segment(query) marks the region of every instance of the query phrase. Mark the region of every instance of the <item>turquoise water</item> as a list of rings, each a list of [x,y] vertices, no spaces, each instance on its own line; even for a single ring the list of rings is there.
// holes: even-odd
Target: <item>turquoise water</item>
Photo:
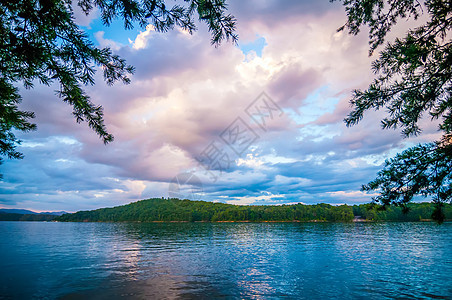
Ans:
[[[0,299],[208,299],[215,298],[236,299],[328,299],[332,298],[349,299],[452,299],[452,222],[439,226],[432,223],[366,223],[344,224],[312,223],[173,223],[168,224],[88,223],[0,222]]]

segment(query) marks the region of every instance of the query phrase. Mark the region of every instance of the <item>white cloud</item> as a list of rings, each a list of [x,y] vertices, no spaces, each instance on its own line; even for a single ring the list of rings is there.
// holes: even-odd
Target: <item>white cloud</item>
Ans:
[[[118,51],[121,47],[122,46],[121,44],[116,42],[113,40],[109,39],[105,39],[104,36],[105,32],[103,31],[99,31],[94,34],[94,35],[99,44],[101,48],[108,47],[114,51]]]
[[[149,24],[148,26],[147,24],[145,31],[140,31],[140,32],[137,36],[134,41],[131,41],[129,38],[129,42],[131,42],[132,46],[135,50],[140,50],[146,48],[148,40],[153,36],[151,35],[155,32],[155,28],[153,25]]]
[[[343,199],[352,198],[356,199],[374,197],[380,194],[376,193],[367,193],[360,191],[335,191],[333,192],[327,192],[326,194],[334,197]]]
[[[274,195],[270,193],[266,193],[266,194],[258,196],[251,196],[235,197],[238,199],[232,200],[228,200],[225,202],[229,204],[240,205],[247,205],[254,204],[258,201],[260,205],[263,202],[271,202],[275,199],[285,197],[282,195]]]

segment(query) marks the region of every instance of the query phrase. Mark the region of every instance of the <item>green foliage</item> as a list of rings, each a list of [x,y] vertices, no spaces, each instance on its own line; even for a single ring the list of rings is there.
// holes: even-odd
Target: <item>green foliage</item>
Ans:
[[[317,221],[340,222],[350,222],[357,216],[364,220],[373,221],[417,221],[430,219],[434,209],[434,203],[409,203],[410,213],[403,213],[402,207],[384,207],[372,204],[368,204],[349,206],[345,205],[333,206],[328,204],[306,205],[301,204],[274,206],[265,205],[255,206],[242,206],[219,203],[162,198],[144,200],[125,205],[112,208],[106,208],[89,211],[82,211],[72,214],[67,214],[57,217],[56,221],[70,221],[81,222],[85,221],[98,222],[122,222],[126,221],[153,222],[169,222],[173,221],[190,222],[226,222],[230,221],[261,222],[304,222]],[[446,219],[452,219],[452,205],[444,205],[444,211]]]
[[[28,131],[33,130],[37,127],[26,120],[34,117],[33,112],[26,112],[18,110],[17,106],[20,101],[20,97],[18,96],[17,89],[7,82],[2,78],[0,78],[0,155],[10,158],[15,158],[17,159],[22,158],[22,154],[16,151],[15,150],[15,144],[18,143],[12,131],[13,128],[22,131]],[[0,164],[2,159],[1,157],[0,157]]]
[[[398,206],[382,206],[370,203],[372,204],[353,205],[353,214],[359,219],[369,221],[407,221],[414,222],[418,221],[433,220],[432,215],[436,210],[436,204],[424,202],[422,203],[412,203],[406,204],[406,208]],[[444,220],[452,220],[452,204],[442,204],[443,206]]]
[[[452,193],[452,147],[439,147],[434,143],[419,145],[409,149],[399,154],[394,158],[387,161],[383,170],[379,172],[377,178],[361,188],[365,191],[379,189],[381,194],[373,199],[377,202],[383,204],[383,207],[393,204],[407,208],[406,204],[412,200],[414,195],[432,196],[437,209],[433,218],[441,223],[444,221],[444,215],[440,212],[444,202],[450,200]]]
[[[365,24],[369,27],[370,55],[379,46],[384,43],[386,35],[396,23],[402,19],[411,18],[416,20],[425,19],[426,21],[415,28],[408,31],[404,37],[400,37],[387,44],[373,63],[372,67],[377,76],[366,91],[355,90],[350,102],[353,109],[345,120],[347,126],[355,125],[362,119],[366,111],[385,109],[389,114],[381,121],[384,129],[401,127],[404,138],[418,134],[422,131],[417,123],[427,114],[432,120],[436,119],[440,120],[439,130],[444,134],[442,140],[435,143],[417,146],[407,150],[387,162],[385,168],[378,175],[377,179],[364,186],[363,190],[380,190],[383,194],[374,200],[384,205],[395,204],[403,206],[416,195],[431,196],[437,204],[438,211],[434,215],[437,220],[441,222],[441,203],[451,201],[451,187],[450,175],[451,171],[452,103],[451,95],[452,55],[451,29],[452,25],[452,2],[442,0],[427,0],[423,2],[408,0],[342,0],[348,16],[348,22],[338,30],[348,29],[349,33],[356,35]]]
[[[0,212],[0,221],[50,221],[54,220],[57,216],[53,215],[41,214],[24,214],[10,213],[6,213]]]
[[[450,122],[452,105],[450,100],[451,90],[452,58],[452,44],[448,35],[452,25],[452,18],[451,3],[444,1],[425,1],[425,11],[430,19],[425,24],[409,31],[404,38],[397,38],[393,43],[388,43],[372,66],[373,70],[378,76],[366,91],[355,90],[351,102],[354,109],[349,115],[346,120],[347,125],[354,125],[362,119],[364,112],[370,109],[378,110],[384,108],[388,110],[388,116],[382,120],[382,128],[394,128],[401,127],[403,135],[408,137],[420,133],[418,122],[424,113],[428,113],[434,119],[442,118],[441,130],[451,134],[452,130]],[[371,51],[384,42],[385,36],[397,19],[412,16],[417,19],[424,7],[414,1],[393,1],[345,1],[349,18],[347,25],[350,33],[357,34],[361,25],[366,24],[370,26],[370,37]],[[357,10],[361,5],[365,7],[364,11]]]
[[[353,212],[352,207],[346,205],[334,206],[328,204],[306,205],[299,204],[293,205],[269,206],[242,206],[219,203],[173,199],[148,199],[122,206],[111,208],[106,208],[89,211],[82,211],[72,214],[65,214],[56,219],[58,221],[101,221],[105,222],[114,221],[135,221],[148,222],[163,221],[167,222],[172,221],[180,221],[193,222],[197,221],[210,222],[235,221],[250,221],[254,222],[275,221],[335,221],[348,222],[353,220]]]
[[[28,121],[35,116],[32,112],[20,111],[17,106],[21,100],[17,85],[21,83],[27,88],[32,88],[36,82],[48,86],[55,82],[59,83],[59,89],[55,92],[65,102],[72,106],[75,118],[78,123],[86,121],[105,143],[111,142],[113,137],[107,130],[104,123],[102,107],[93,103],[83,89],[84,85],[94,85],[94,75],[98,67],[102,70],[106,83],[111,85],[117,81],[127,84],[131,81],[128,75],[133,73],[134,69],[108,48],[99,49],[89,40],[85,32],[81,30],[74,20],[73,5],[79,5],[86,14],[97,8],[105,25],[110,25],[114,19],[123,19],[125,29],[131,29],[134,25],[145,26],[152,24],[157,31],[165,32],[177,26],[191,33],[196,28],[193,16],[197,13],[200,21],[206,23],[212,35],[212,44],[217,45],[224,40],[237,41],[234,17],[226,13],[226,5],[224,0],[184,0],[185,6],[177,4],[168,7],[163,0],[79,0],[75,3],[69,0],[19,0],[17,1],[0,1],[0,154],[13,158],[21,158],[22,154],[16,151],[15,147],[19,143],[12,130],[26,131],[33,130],[37,127]]]

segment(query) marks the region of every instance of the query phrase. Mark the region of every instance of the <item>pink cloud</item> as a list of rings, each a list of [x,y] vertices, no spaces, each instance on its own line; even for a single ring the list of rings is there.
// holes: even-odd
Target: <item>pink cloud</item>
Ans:
[[[346,129],[342,121],[349,110],[348,98],[352,89],[365,87],[372,80],[366,35],[352,37],[335,31],[346,19],[341,5],[308,1],[291,1],[279,6],[274,1],[231,2],[231,11],[237,13],[239,33],[244,40],[253,40],[257,34],[265,38],[267,44],[262,52],[262,57],[246,57],[239,48],[227,43],[215,49],[209,43],[209,35],[203,27],[191,37],[177,30],[164,34],[154,33],[140,35],[140,47],[122,46],[117,52],[137,69],[129,86],[118,84],[110,88],[102,82],[101,73],[97,74],[96,86],[86,88],[93,101],[104,106],[107,126],[117,139],[106,147],[85,124],[77,125],[71,116],[71,108],[55,97],[52,88],[38,87],[30,92],[25,90],[23,108],[36,111],[39,131],[20,135],[24,140],[44,139],[55,136],[69,136],[80,144],[76,147],[64,148],[69,158],[86,168],[86,178],[91,176],[114,178],[101,181],[109,183],[98,190],[88,183],[82,197],[77,186],[63,195],[51,196],[56,199],[73,199],[91,208],[86,199],[103,193],[117,200],[158,195],[165,192],[164,186],[178,173],[196,167],[195,157],[237,117],[246,118],[245,108],[264,90],[287,113],[272,122],[254,146],[263,155],[273,155],[291,163],[266,163],[265,171],[256,169],[251,165],[234,166],[217,184],[207,183],[211,195],[236,195],[245,191],[251,193],[260,188],[272,190],[273,194],[286,193],[285,188],[272,179],[292,166],[296,173],[306,173],[306,179],[324,193],[326,189],[335,195],[352,189],[341,181],[340,162],[343,158],[357,158],[371,154],[384,154],[394,147],[400,147],[404,145],[398,132],[380,130],[381,113],[372,113],[357,127]],[[51,172],[58,146],[40,149],[28,149],[27,169],[39,175],[44,167],[36,162],[41,161],[49,165],[45,186],[38,176],[14,180],[28,180],[28,184],[45,194],[56,188],[51,184],[52,176],[82,172],[74,166],[61,169],[59,175]],[[291,119],[288,111],[296,110],[305,104],[306,97],[326,86],[322,99],[340,98],[334,109],[330,107],[314,121],[301,126],[296,119]],[[364,182],[376,171],[373,165],[371,171],[355,177]],[[435,135],[434,128],[427,121],[426,134]],[[99,196],[95,201],[99,207],[108,203]],[[322,168],[314,169],[315,163],[322,163]],[[254,130],[259,131],[258,125],[250,123]],[[36,197],[40,202],[46,196]],[[123,191],[113,195],[113,190]]]

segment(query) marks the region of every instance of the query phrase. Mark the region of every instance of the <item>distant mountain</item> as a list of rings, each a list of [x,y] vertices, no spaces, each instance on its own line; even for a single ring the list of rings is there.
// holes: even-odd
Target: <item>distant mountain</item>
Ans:
[[[42,212],[38,214],[43,215],[49,215],[60,216],[64,214],[65,214],[69,213],[65,211],[57,211],[53,212]]]
[[[5,213],[22,214],[37,214],[36,212],[28,210],[22,209],[0,209],[0,213]]]
[[[20,209],[0,209],[0,213],[20,214],[30,214],[47,215],[60,216],[67,213],[68,212],[63,211],[49,212],[44,212],[38,213],[30,210]]]
[[[47,214],[35,214],[37,213],[31,214],[24,214],[12,213],[0,212],[0,221],[51,221],[58,217],[58,216]]]

